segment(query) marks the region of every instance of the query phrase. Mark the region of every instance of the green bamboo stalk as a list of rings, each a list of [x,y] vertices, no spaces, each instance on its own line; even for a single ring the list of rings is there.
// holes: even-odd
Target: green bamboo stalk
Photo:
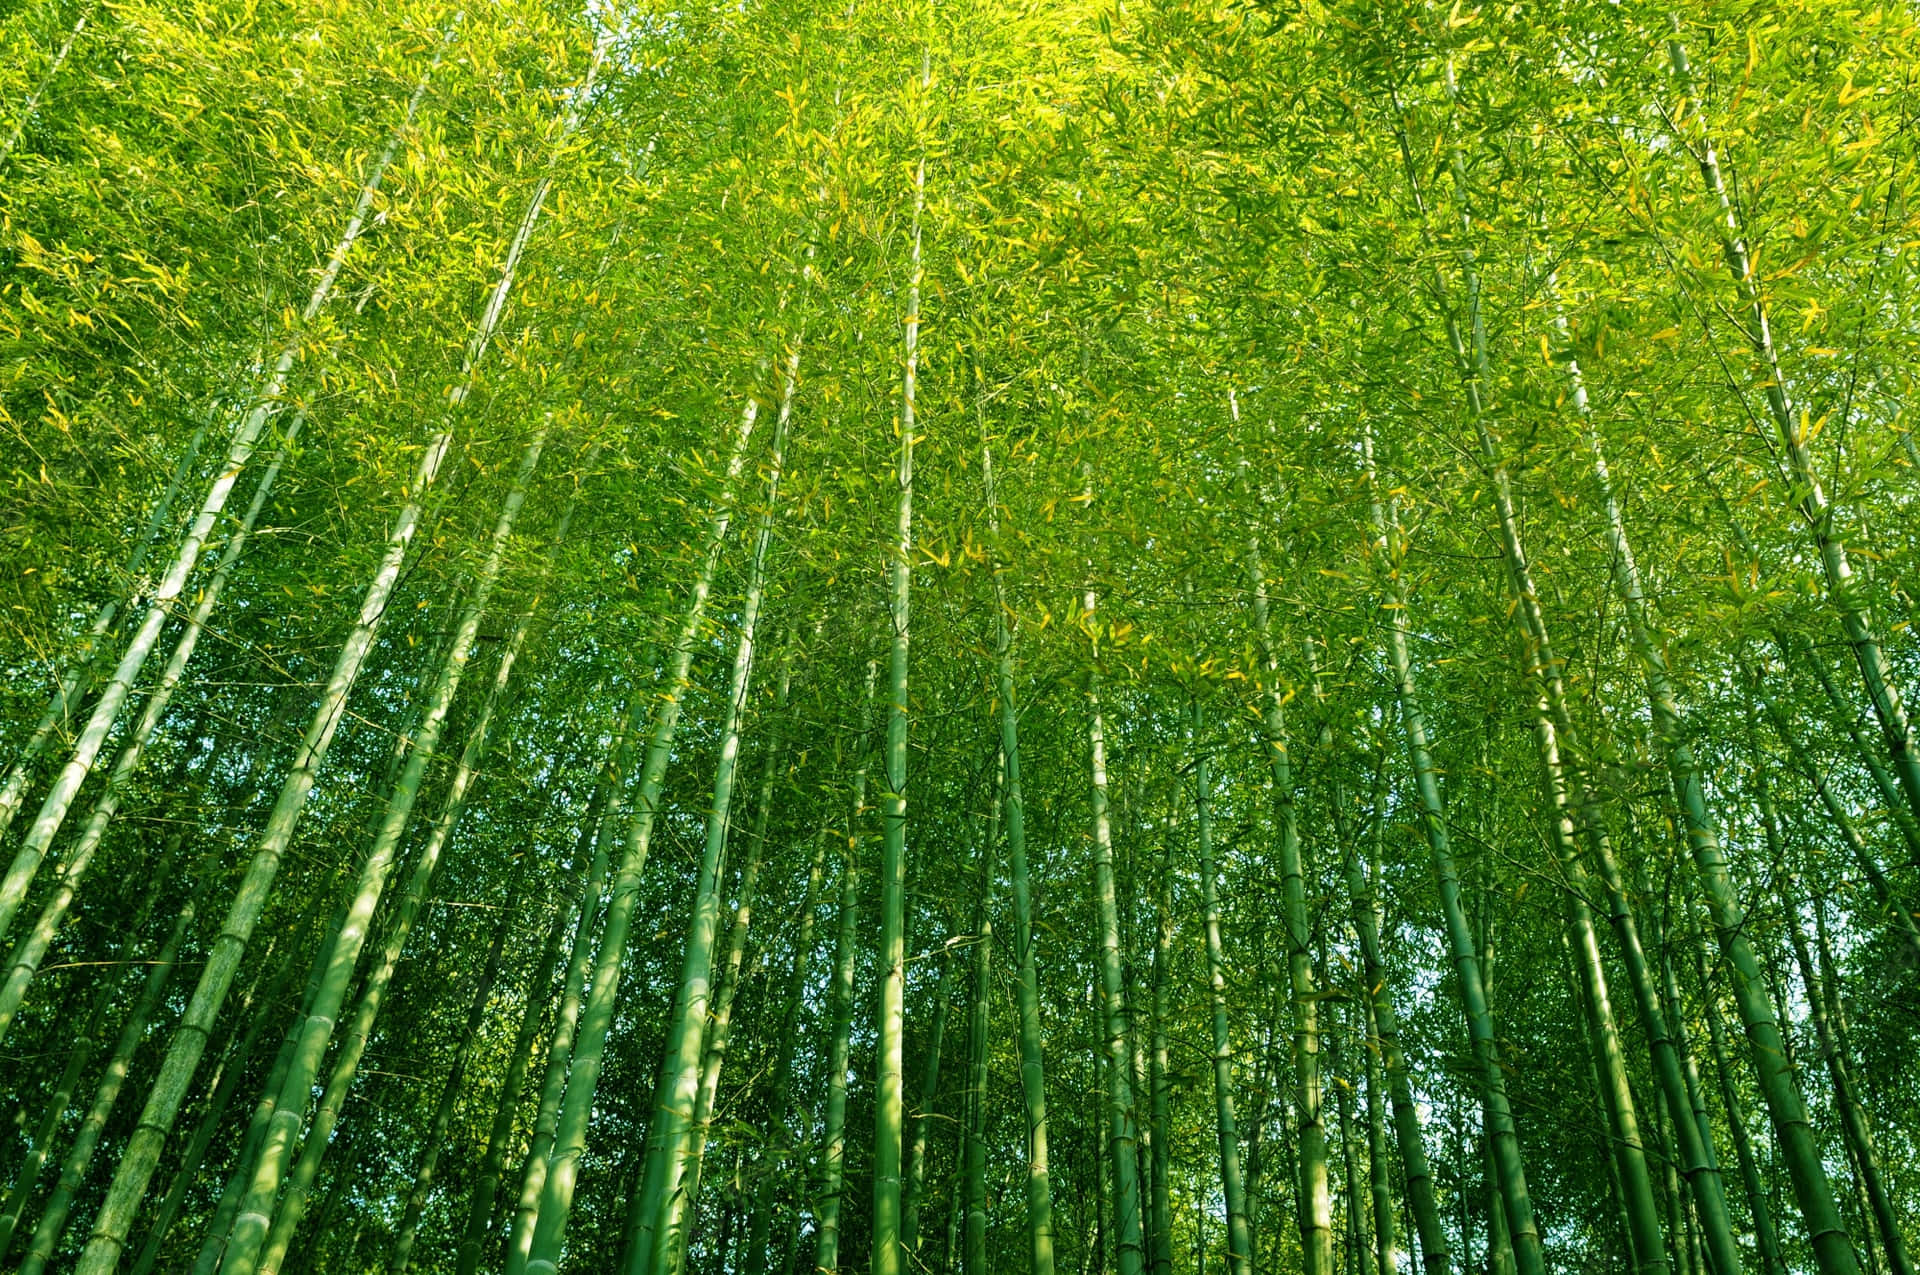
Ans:
[[[1151,1266],[1154,1275],[1171,1275],[1173,1263],[1171,1189],[1171,1136],[1172,1132],[1170,1054],[1167,1026],[1169,1015],[1169,969],[1173,932],[1172,867],[1169,860],[1160,865],[1151,996],[1151,1044],[1148,1069],[1152,1147],[1150,1189],[1152,1228]]]
[[[1571,996],[1579,1011],[1583,1053],[1595,1103],[1602,1108],[1605,1119],[1605,1134],[1608,1144],[1607,1165],[1610,1197],[1616,1211],[1622,1245],[1626,1252],[1629,1269],[1637,1269],[1647,1261],[1627,1199],[1627,1188],[1618,1149],[1624,1142],[1613,1094],[1602,1077],[1592,1009],[1587,1003],[1587,988],[1576,967],[1571,927],[1563,928],[1561,939],[1567,959],[1566,969]],[[1664,1241],[1651,1260],[1665,1261]]]
[[[579,912],[591,914],[597,899],[587,894],[588,866],[608,811],[614,778],[613,768],[606,769],[594,787],[572,857],[576,901],[567,898],[556,908],[526,993],[525,1004],[494,1107],[494,1115],[469,1204],[468,1216],[456,1254],[456,1275],[475,1275],[493,1223],[494,1210],[526,1077],[532,1065],[550,990],[565,944],[569,921]]]
[[[1825,775],[1803,748],[1785,713],[1764,690],[1765,673],[1748,669],[1747,681],[1786,751],[1794,769],[1814,789],[1833,824],[1886,913],[1895,935],[1906,944],[1916,964],[1920,968],[1920,924],[1915,923],[1914,912],[1888,877],[1873,850],[1866,843],[1841,799],[1835,794]]]
[[[818,1166],[819,1183],[813,1209],[817,1240],[814,1268],[823,1275],[836,1275],[840,1268],[840,1220],[844,1175],[848,1063],[850,1058],[858,929],[860,827],[865,810],[870,758],[869,733],[878,681],[878,661],[869,661],[852,779],[848,831],[842,857],[838,919],[830,993],[831,1032],[826,1077],[828,1088],[823,1116]]]
[[[1683,1064],[1687,1102],[1685,1112],[1699,1131],[1703,1142],[1711,1138],[1712,1129],[1696,1062],[1686,1034],[1684,1005],[1672,960],[1672,944],[1667,941],[1664,926],[1660,933],[1661,963],[1666,999],[1674,1026],[1676,1043]],[[1690,1262],[1696,1269],[1707,1271],[1712,1269],[1694,1212],[1683,1212],[1686,1229],[1686,1244]]]
[[[200,1120],[183,1153],[182,1160],[131,1269],[131,1275],[148,1275],[157,1263],[166,1240],[204,1161],[260,1040],[299,968],[302,943],[296,936],[285,959],[280,962],[265,994],[257,998],[244,1033],[230,1039],[212,1079],[210,1096]]]
[[[1368,1180],[1372,1206],[1376,1269],[1383,1275],[1394,1275],[1397,1270],[1395,1228],[1391,1175],[1386,1144],[1384,1105],[1380,1091],[1381,1081],[1379,1037],[1373,1023],[1372,997],[1362,996],[1365,1031],[1365,1092],[1368,1150]]]
[[[417,855],[405,892],[396,904],[378,961],[365,979],[328,1077],[305,1143],[289,1177],[259,1260],[259,1269],[267,1275],[279,1272],[304,1216],[306,1204],[335,1127],[355,1081],[359,1065],[413,929],[431,893],[444,850],[452,840],[472,798],[473,787],[496,735],[495,726],[508,685],[538,609],[538,593],[518,618],[502,652],[486,696],[477,712],[425,843]],[[575,506],[569,502],[555,531],[555,544],[564,542]],[[295,1100],[284,1091],[279,1106]]]
[[[1483,1138],[1481,1144],[1483,1171],[1487,1192],[1487,1211],[1489,1232],[1486,1265],[1489,1275],[1513,1275],[1516,1269],[1514,1251],[1507,1222],[1507,1208],[1490,1142]]]
[[[1447,1275],[1452,1263],[1422,1133],[1422,1117],[1413,1097],[1411,1083],[1399,1039],[1399,1023],[1384,961],[1375,891],[1357,841],[1348,833],[1340,803],[1335,802],[1336,834],[1342,844],[1355,848],[1344,859],[1352,921],[1359,940],[1365,984],[1378,1057],[1386,1073],[1397,1144],[1401,1154],[1407,1204],[1412,1214],[1420,1261],[1427,1275]],[[1375,839],[1384,823],[1382,792],[1374,798]]]
[[[1445,279],[1436,266],[1436,290],[1443,299],[1443,324],[1484,471],[1490,477],[1508,578],[1527,647],[1526,675],[1538,690],[1530,706],[1551,810],[1551,833],[1568,885],[1568,921],[1573,933],[1576,970],[1583,987],[1582,1004],[1589,1016],[1604,1099],[1617,1138],[1613,1150],[1640,1271],[1664,1272],[1664,1251],[1634,1105],[1590,910],[1585,901],[1588,883],[1576,849],[1576,816],[1591,828],[1599,825],[1578,780],[1560,754],[1571,727],[1566,698],[1529,561],[1522,543],[1510,474],[1489,427],[1487,395],[1492,379],[1482,308],[1482,286],[1473,242],[1474,218],[1464,152],[1457,141],[1449,147],[1449,164],[1458,205],[1459,259],[1465,291],[1465,325],[1451,304]],[[1512,1261],[1529,1275],[1542,1263],[1525,1188],[1511,1177],[1519,1162],[1506,1163],[1501,1151],[1498,1114],[1488,1111],[1494,1165],[1502,1170],[1497,1196],[1513,1215],[1493,1220],[1494,1235],[1513,1246]],[[1445,64],[1444,82],[1449,102],[1457,108],[1459,97],[1452,57]],[[1407,179],[1424,216],[1424,202],[1415,165],[1407,163]],[[1411,159],[1403,129],[1398,134],[1404,156]],[[1501,1221],[1507,1222],[1510,1235],[1499,1235]],[[1734,1252],[1729,1233],[1722,1251]]]
[[[1029,867],[1025,842],[1025,809],[1019,745],[1019,717],[1007,594],[1001,571],[999,506],[995,494],[991,450],[987,440],[980,368],[974,364],[976,418],[981,438],[982,477],[988,524],[995,621],[995,688],[999,711],[1010,884],[1014,906],[1014,952],[1017,968],[1016,999],[1023,1099],[1027,1114],[1028,1168],[1026,1188],[1030,1275],[1054,1275],[1054,1247],[1044,1074],[1043,1028],[1041,1023]]]
[[[526,1269],[553,1143],[557,1135],[562,1094],[569,1074],[589,967],[593,964],[593,939],[610,868],[612,831],[617,819],[617,802],[610,800],[593,839],[592,858],[583,887],[560,998],[549,1037],[543,1077],[504,1260],[507,1275],[517,1275]],[[612,772],[616,786],[626,771],[631,735],[636,732],[650,699],[636,691],[629,706],[626,728],[614,750]]]
[[[81,6],[73,24],[68,30],[47,66],[22,105],[18,118],[4,145],[0,145],[0,171],[4,171],[10,157],[21,141],[27,128],[37,115],[40,100],[61,72],[75,44],[84,32],[93,12],[93,0],[87,0]]]
[[[1483,471],[1490,477],[1507,574],[1526,647],[1525,674],[1533,689],[1531,704],[1535,740],[1547,792],[1551,838],[1567,882],[1566,905],[1581,1004],[1588,1019],[1603,1100],[1614,1136],[1612,1150],[1639,1270],[1652,1273],[1666,1270],[1665,1250],[1640,1134],[1639,1124],[1587,894],[1591,887],[1577,850],[1578,825],[1584,824],[1592,841],[1600,825],[1582,782],[1563,756],[1562,741],[1572,728],[1565,689],[1521,533],[1510,473],[1488,426],[1482,387],[1490,376],[1480,309],[1478,275],[1470,251],[1466,256],[1470,338],[1451,313],[1444,324],[1461,376]],[[1525,1234],[1515,1245],[1517,1261],[1527,1262]],[[1464,189],[1463,165],[1455,152],[1456,182]],[[1720,1252],[1735,1252],[1727,1229]],[[1499,1198],[1508,1203],[1514,1198],[1503,1188]],[[1519,1218],[1507,1219],[1519,1231]]]
[[[1734,1080],[1717,993],[1708,977],[1704,944],[1693,941],[1687,945],[1693,955],[1715,1066],[1716,1076],[1742,1176],[1742,1182],[1752,1219],[1762,1275],[1783,1275],[1786,1269],[1772,1218],[1772,1211],[1761,1177]]]
[[[1194,802],[1196,837],[1201,874],[1203,924],[1212,1038],[1212,1060],[1219,1167],[1226,1212],[1226,1263],[1230,1275],[1252,1275],[1254,1255],[1240,1151],[1240,1139],[1234,1095],[1233,1055],[1228,1014],[1219,892],[1219,875],[1211,837],[1210,807],[1212,794],[1209,753],[1196,745],[1200,730],[1198,702],[1189,699],[1187,732],[1190,748],[1194,749]]]
[[[378,832],[363,862],[346,919],[336,938],[281,1089],[280,1097],[221,1266],[221,1275],[251,1275],[262,1267],[261,1256],[273,1224],[274,1204],[293,1155],[310,1096],[356,970],[374,916],[411,817],[429,764],[435,759],[440,736],[475,646],[513,531],[546,440],[544,425],[530,439],[495,523],[485,559],[429,696],[402,773],[389,795]],[[490,702],[497,701],[501,680],[497,678]],[[506,277],[510,278],[514,259],[510,257]],[[524,227],[530,229],[534,206]],[[465,801],[463,784],[457,800]]]
[[[795,1113],[791,1095],[794,1058],[798,1042],[798,1024],[812,956],[812,942],[828,831],[823,828],[816,839],[800,907],[792,964],[782,1005],[776,1058],[769,1090],[769,1140],[764,1163],[757,1177],[742,1269],[745,1275],[768,1275],[769,1251],[776,1207],[774,1192],[782,1164],[795,1154]]]
[[[1263,724],[1276,826],[1283,897],[1283,926],[1290,986],[1294,1068],[1293,1113],[1299,1148],[1300,1197],[1298,1211],[1305,1275],[1333,1275],[1333,1222],[1321,1077],[1318,993],[1313,973],[1306,896],[1307,866],[1297,827],[1292,761],[1286,741],[1277,651],[1271,633],[1265,574],[1258,535],[1248,539],[1245,552],[1255,634],[1260,645],[1265,683]]]
[[[109,775],[105,789],[96,800],[80,836],[67,851],[55,890],[43,905],[31,930],[18,941],[8,959],[4,983],[0,983],[0,1041],[4,1038],[47,951],[63,923],[77,891],[182,677],[207,621],[246,544],[289,451],[297,439],[306,416],[304,408],[295,413],[272,460],[257,485],[240,525],[231,533],[212,577],[202,586],[194,608],[178,638],[156,687],[152,690]]]
[[[1580,992],[1579,1003],[1588,1023],[1597,1077],[1613,1140],[1611,1151],[1617,1166],[1622,1202],[1639,1271],[1651,1274],[1667,1271],[1665,1247],[1621,1039],[1616,1025],[1604,964],[1587,896],[1592,887],[1578,856],[1573,808],[1568,793],[1570,778],[1562,763],[1553,719],[1544,692],[1535,701],[1535,733],[1546,782],[1553,840],[1567,878],[1566,911],[1571,950]],[[1508,506],[1503,515],[1514,554],[1518,551],[1517,531]],[[1542,644],[1530,658],[1537,668],[1545,665],[1550,650]],[[1523,558],[1516,557],[1515,577],[1531,579]],[[1730,1225],[1721,1237],[1724,1250],[1734,1251]],[[1723,1220],[1724,1199],[1717,1199]],[[1707,1131],[1703,1129],[1699,1141],[1705,1143]]]
[[[705,554],[697,573],[674,650],[666,687],[657,699],[623,856],[614,880],[592,976],[566,1078],[564,1093],[523,1260],[510,1252],[507,1275],[519,1275],[521,1268],[536,1275],[552,1275],[557,1270],[593,1101],[603,1063],[631,924],[648,855],[674,739],[690,681],[689,674],[735,502],[735,492],[758,411],[757,399],[748,398],[709,528]]]
[[[1366,1236],[1365,1211],[1357,1161],[1353,1153],[1353,1118],[1352,1105],[1353,1087],[1344,1074],[1338,1032],[1327,1035],[1327,1061],[1334,1074],[1332,1082],[1338,1123],[1344,1190],[1343,1208],[1346,1237],[1343,1256],[1344,1269],[1363,1275],[1376,1275],[1374,1247]],[[1378,1275],[1393,1275],[1390,1271]]]
[[[630,1254],[629,1275],[669,1275],[674,1238],[671,1223],[692,1158],[703,1061],[703,1041],[709,1026],[714,950],[723,898],[723,868],[743,722],[750,693],[757,627],[762,606],[785,447],[800,359],[800,343],[797,336],[786,357],[781,398],[771,445],[766,504],[760,514],[750,562],[720,736],[720,748],[679,979],[647,1145],[647,1158],[637,1203],[639,1226]]]
[[[0,786],[0,837],[4,837],[23,802],[38,761],[57,734],[65,738],[73,715],[84,700],[123,605],[138,601],[144,562],[170,518],[173,502],[191,475],[216,414],[210,411],[201,421],[177,460],[159,500],[154,504],[123,570],[131,588],[128,597],[113,597],[100,604],[66,667],[57,678],[54,692],[28,740],[15,755]]]
[[[268,899],[272,884],[340,720],[347,695],[372,645],[420,518],[423,496],[437,474],[451,437],[443,431],[429,446],[417,466],[406,503],[390,531],[385,552],[313,716],[219,934],[214,940],[200,977],[100,1211],[79,1268],[86,1275],[111,1275],[127,1242],[128,1231],[200,1061],[222,1004]]]
[[[1150,1031],[1151,990],[1143,968],[1146,964],[1138,934],[1142,885],[1136,837],[1128,836],[1117,867],[1121,903],[1120,910],[1122,966],[1128,992],[1127,1041],[1129,1079],[1135,1103],[1134,1120],[1136,1168],[1141,1198],[1143,1271],[1152,1275],[1155,1242],[1155,1219],[1152,1192],[1152,1166],[1156,1156],[1155,1128],[1152,1121],[1150,1062],[1147,1047]],[[1123,787],[1119,793],[1120,825],[1130,831],[1141,826],[1131,810],[1128,791]]]
[[[172,929],[150,964],[141,992],[128,1013],[116,1046],[97,1085],[93,1102],[80,1123],[60,1175],[42,1212],[19,1272],[41,1275],[65,1230],[69,1213],[123,1088],[133,1060],[176,967],[182,947],[191,930],[198,908],[212,882],[212,873],[202,871],[199,885],[177,914]],[[0,1260],[5,1258],[5,1245],[0,1242]]]
[[[942,966],[932,1005],[933,1024],[921,1079],[919,1101],[911,1117],[912,1134],[907,1140],[902,1198],[901,1244],[906,1253],[918,1256],[920,1246],[919,1217],[924,1181],[928,1119],[936,1109],[945,1036],[949,1024],[953,976],[958,963],[952,949],[959,935],[951,935],[941,947]]]
[[[744,974],[745,955],[778,774],[785,759],[785,738],[794,648],[790,643],[780,662],[765,764],[757,794],[747,859],[742,866],[738,894],[719,983],[713,999],[703,1047],[699,1089],[686,1148],[685,1187],[670,1201],[667,1222],[672,1252],[667,1269],[676,1273],[683,1268],[698,1199],[702,1172],[719,1085],[729,1050],[733,1009]]]
[[[1887,1184],[1885,1170],[1851,1072],[1845,1046],[1838,1038],[1822,982],[1813,961],[1798,916],[1791,910],[1784,921],[1790,944],[1806,988],[1809,1010],[1833,1090],[1834,1106],[1858,1175],[1859,1186],[1867,1201],[1891,1275],[1913,1275],[1913,1265],[1907,1253],[1897,1209]]]
[[[1895,779],[1861,733],[1856,715],[1836,685],[1822,658],[1805,639],[1791,639],[1783,629],[1775,628],[1772,634],[1786,665],[1804,667],[1813,673],[1829,703],[1836,721],[1841,725],[1886,804],[1889,815],[1901,832],[1912,864],[1920,868],[1920,825],[1907,805]]]
[[[1654,728],[1678,801],[1687,842],[1717,939],[1727,963],[1733,991],[1769,1116],[1823,1275],[1853,1275],[1859,1267],[1818,1152],[1747,928],[1747,917],[1731,877],[1717,824],[1710,811],[1665,657],[1655,639],[1653,618],[1598,438],[1589,427],[1584,431],[1608,518],[1607,530],[1614,583],[1623,602],[1629,643],[1640,666]],[[1678,1064],[1663,1061],[1656,1047],[1656,1064],[1666,1101],[1676,1106]],[[1586,419],[1584,386],[1570,350],[1562,359],[1574,389],[1575,410]],[[1633,975],[1644,1003],[1652,977]],[[1616,872],[1607,882],[1610,895],[1620,895]],[[1621,921],[1622,903],[1615,899],[1616,925]],[[1603,874],[1611,872],[1606,855],[1600,857]],[[1625,946],[1630,963],[1637,944]]]
[[[306,1010],[311,1005],[325,968],[325,953],[330,950],[346,915],[348,900],[343,897],[322,934],[294,1015],[268,1072],[266,1085],[250,1116],[232,1170],[217,1201],[192,1271],[194,1275],[215,1275],[261,1144],[278,1101],[279,1083],[289,1068]],[[396,747],[393,758],[397,761],[401,754]]]
[[[1101,1012],[1105,1053],[1108,1137],[1112,1162],[1117,1268],[1119,1275],[1144,1275],[1143,1221],[1138,1176],[1138,1134],[1128,1034],[1129,1024],[1109,812],[1105,730],[1097,662],[1089,667],[1086,694],[1089,716],[1090,785],[1099,981],[1105,999]],[[1085,626],[1090,634],[1097,634],[1097,593],[1090,583],[1081,595]]]
[[[479,1038],[499,975],[506,939],[518,912],[526,859],[520,860],[513,873],[506,900],[494,930],[482,968],[441,1094],[427,1129],[421,1158],[408,1194],[387,1267],[389,1275],[404,1275],[411,1259],[438,1162],[464,1082],[474,1042]]]
[[[968,1071],[961,1165],[963,1184],[964,1236],[960,1266],[963,1275],[988,1275],[987,1226],[987,1106],[991,1037],[991,996],[993,949],[993,912],[997,879],[998,831],[1006,790],[1005,754],[1001,751],[994,800],[981,850],[981,875],[977,898],[968,1028]]]
[[[48,1159],[52,1142],[68,1112],[83,1075],[100,1043],[97,1035],[112,1007],[119,982],[111,968],[104,971],[86,1008],[75,1020],[79,1032],[68,1048],[66,1064],[53,1086],[39,1124],[35,1126],[25,1157],[0,1208],[0,1260],[4,1259]],[[154,868],[154,887],[144,891],[140,902],[120,930],[127,937],[118,950],[120,959],[129,956],[162,896],[162,884],[170,880],[187,833],[183,830],[170,837]],[[175,782],[185,769],[177,767]]]
[[[224,461],[209,486],[164,575],[147,599],[145,612],[94,706],[0,883],[0,940],[7,935],[41,862],[72,805],[197,565],[241,472],[251,458],[266,423],[278,409],[306,330],[329,299],[347,255],[359,237],[386,171],[408,133],[431,76],[446,49],[444,40],[416,86],[404,114],[362,185],[346,225],[300,315],[292,337],[283,346],[260,396],[236,426]],[[124,1206],[116,1199],[115,1214]]]
[[[1692,111],[1674,125],[1676,137],[1695,159],[1706,192],[1720,213],[1719,241],[1729,274],[1747,310],[1747,322],[1740,326],[1760,364],[1756,376],[1791,476],[1791,498],[1805,521],[1821,562],[1826,598],[1835,611],[1859,667],[1863,683],[1912,814],[1920,821],[1920,760],[1903,699],[1860,589],[1834,508],[1827,497],[1809,446],[1813,432],[1804,411],[1797,414],[1774,341],[1765,296],[1754,272],[1742,225],[1723,178],[1715,140],[1705,120],[1676,14],[1670,16],[1669,61],[1673,74],[1691,100]],[[1836,1243],[1817,1243],[1823,1272],[1851,1269]],[[1810,1231],[1825,1235],[1826,1221],[1809,1220]],[[1820,1201],[1809,1198],[1801,1205],[1822,1212]]]
[[[903,1238],[905,907],[909,705],[908,701],[914,453],[923,263],[923,239],[927,162],[924,144],[915,171],[903,340],[897,480],[897,516],[891,552],[888,604],[890,631],[887,724],[883,759],[886,787],[881,796],[882,836],[880,919],[881,958],[874,1146],[873,1275],[903,1275]],[[923,113],[931,85],[930,49],[923,49],[918,99]]]
[[[1600,872],[1612,923],[1648,1039],[1655,1078],[1664,1101],[1671,1107],[1682,1108],[1685,1088],[1680,1048],[1660,1001],[1652,969],[1643,947],[1631,902],[1610,842],[1596,815],[1586,810],[1582,819],[1587,846]],[[1553,322],[1571,400],[1607,516],[1607,535],[1613,555],[1614,584],[1627,604],[1629,636],[1639,661],[1644,661],[1646,612],[1637,569],[1602,444],[1593,423],[1582,370],[1575,357],[1564,313],[1556,309]],[[1718,1267],[1737,1273],[1741,1265],[1710,1129],[1678,1128],[1678,1170],[1685,1176],[1709,1253]],[[1565,694],[1556,673],[1548,678],[1557,720],[1565,719]],[[1663,662],[1657,680],[1667,686]]]
[[[1363,451],[1370,480],[1375,532],[1388,560],[1384,568],[1389,591],[1387,641],[1403,732],[1446,925],[1448,940],[1479,1075],[1479,1083],[1509,1223],[1519,1275],[1544,1275],[1544,1260],[1506,1092],[1504,1068],[1482,980],[1474,936],[1466,918],[1438,785],[1438,773],[1430,753],[1424,715],[1420,709],[1409,647],[1408,593],[1403,565],[1405,549],[1395,518],[1391,519],[1374,483],[1370,436],[1363,436]]]

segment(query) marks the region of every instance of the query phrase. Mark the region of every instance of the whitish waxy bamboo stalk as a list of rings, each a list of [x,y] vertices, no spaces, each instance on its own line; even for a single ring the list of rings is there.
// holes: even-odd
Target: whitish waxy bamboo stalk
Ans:
[[[48,949],[60,929],[76,893],[154,733],[180,683],[208,619],[244,548],[272,489],[289,450],[296,443],[307,413],[301,408],[292,418],[276,453],[260,479],[241,523],[230,535],[212,577],[202,586],[196,604],[177,640],[156,688],[151,692],[77,841],[69,848],[53,893],[44,903],[31,930],[14,945],[0,989],[0,1041],[5,1036]]]
[[[57,733],[67,730],[70,717],[82,703],[107,638],[119,616],[123,601],[136,601],[141,572],[150,551],[169,520],[173,502],[191,474],[213,418],[211,411],[198,427],[178,459],[160,499],[155,504],[127,562],[124,575],[136,592],[125,599],[116,597],[101,603],[65,670],[57,678],[56,687],[32,734],[16,755],[0,784],[0,837],[4,837],[22,805],[37,762]]]
[[[883,761],[886,784],[881,803],[883,837],[880,882],[880,984],[874,1156],[873,1275],[902,1275],[902,1174],[904,1150],[904,1031],[906,843],[909,705],[908,701],[914,453],[923,271],[922,240],[927,164],[924,146],[915,170],[906,309],[903,318],[903,367],[900,398],[896,523],[891,555],[888,606],[890,633],[887,722]],[[930,50],[923,50],[918,99],[923,113],[931,82]]]
[[[410,97],[405,114],[365,179],[340,240],[335,244],[298,321],[294,335],[284,344],[256,401],[237,424],[225,457],[177,548],[173,560],[147,600],[145,612],[77,738],[72,752],[56,777],[0,884],[0,941],[5,938],[35,874],[107,738],[195,568],[243,468],[251,457],[266,424],[278,409],[303,341],[303,334],[330,297],[347,256],[361,232],[386,171],[407,134],[442,52],[438,51]]]
[[[797,337],[786,357],[781,398],[772,438],[766,503],[760,515],[749,566],[720,737],[720,747],[679,980],[648,1141],[648,1153],[638,1202],[639,1224],[630,1255],[629,1275],[670,1272],[674,1240],[670,1217],[677,1208],[691,1157],[712,991],[713,958],[723,897],[724,861],[744,718],[748,701],[784,454],[800,357]]]
[[[1362,434],[1363,455],[1370,487],[1374,525],[1388,591],[1387,644],[1405,742],[1445,922],[1450,953],[1473,1046],[1487,1128],[1500,1181],[1516,1264],[1521,1275],[1544,1275],[1544,1259],[1506,1091],[1504,1068],[1482,977],[1476,940],[1463,906],[1458,875],[1413,671],[1409,639],[1408,595],[1398,521],[1381,498],[1374,474],[1370,434]]]
[[[551,1146],[521,1259],[518,1235],[508,1258],[507,1275],[519,1275],[520,1270],[549,1275],[558,1268],[594,1094],[605,1055],[625,953],[674,740],[690,680],[689,673],[734,508],[735,493],[758,412],[758,402],[750,397],[744,409],[708,533],[705,553],[696,574],[664,689],[659,692],[623,855],[616,876],[568,1071]]]
[[[1240,1138],[1234,1095],[1233,1055],[1226,997],[1225,960],[1219,896],[1219,873],[1212,842],[1210,813],[1212,790],[1209,754],[1199,743],[1199,706],[1190,701],[1188,728],[1190,746],[1194,748],[1194,816],[1201,877],[1203,934],[1206,958],[1219,1167],[1226,1212],[1226,1263],[1229,1275],[1252,1275],[1254,1255],[1241,1157]]]
[[[817,1238],[814,1267],[822,1275],[838,1275],[839,1263],[840,1217],[844,1184],[847,1075],[851,1046],[858,929],[860,829],[865,812],[870,760],[870,727],[878,682],[878,660],[868,662],[865,694],[858,735],[846,840],[843,850],[833,971],[830,986],[831,1032],[826,1080],[828,1086],[819,1145],[818,1191],[813,1208]]]

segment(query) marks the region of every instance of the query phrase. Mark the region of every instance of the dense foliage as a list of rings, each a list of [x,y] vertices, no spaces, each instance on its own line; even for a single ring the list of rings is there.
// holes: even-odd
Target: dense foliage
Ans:
[[[1920,350],[1916,15],[1901,3],[1444,5],[1386,0],[730,4],[21,0],[0,8],[0,966],[0,1269],[31,1271],[966,1272],[1912,1274],[1920,1163],[1920,764],[1911,393]]]

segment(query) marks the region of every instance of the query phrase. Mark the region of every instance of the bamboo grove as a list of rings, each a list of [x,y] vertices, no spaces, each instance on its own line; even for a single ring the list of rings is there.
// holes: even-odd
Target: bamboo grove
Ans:
[[[635,2],[14,0],[0,25],[0,1269],[27,1272],[451,1272],[1486,1275],[1911,1275],[1920,1229],[1920,763],[1915,534],[1920,14],[1895,3],[1067,0]]]

